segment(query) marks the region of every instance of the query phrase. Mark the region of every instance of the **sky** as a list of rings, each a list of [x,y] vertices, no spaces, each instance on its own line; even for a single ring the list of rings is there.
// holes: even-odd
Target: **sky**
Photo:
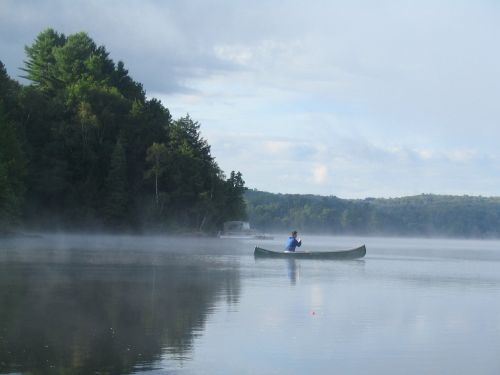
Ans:
[[[188,114],[201,124],[201,133],[211,146],[212,154],[227,175],[232,169],[241,171],[247,187],[271,192],[334,195],[342,198],[395,197],[426,193],[464,195],[500,196],[500,48],[500,2],[490,0],[378,1],[363,0],[341,1],[252,1],[220,0],[120,1],[76,0],[58,1],[0,0],[0,58],[12,78],[19,79],[24,58],[24,46],[30,45],[39,33],[49,27],[67,35],[81,31],[87,32],[98,45],[104,45],[116,62],[122,60],[134,80],[143,83],[148,97],[160,99],[176,119]]]

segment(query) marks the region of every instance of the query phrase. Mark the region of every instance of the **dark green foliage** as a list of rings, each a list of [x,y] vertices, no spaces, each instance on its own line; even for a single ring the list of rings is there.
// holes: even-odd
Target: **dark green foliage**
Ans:
[[[10,231],[14,224],[16,224],[19,214],[19,202],[16,196],[11,184],[9,180],[9,175],[5,163],[0,162],[0,230],[0,234]]]
[[[119,140],[116,144],[112,155],[110,168],[106,183],[107,198],[104,205],[104,212],[106,221],[111,226],[119,228],[124,226],[127,216],[128,199],[129,199],[127,191],[127,166],[125,152]]]
[[[199,124],[191,119],[189,115],[173,122],[170,131],[170,139],[167,146],[168,150],[168,178],[164,179],[165,189],[168,193],[172,202],[171,209],[176,210],[179,216],[183,216],[183,220],[188,221],[197,220],[191,216],[201,194],[211,189],[211,180],[221,173],[210,153],[210,148],[205,140],[200,137],[199,130]]]
[[[2,63],[0,61],[0,233],[10,231],[19,221],[24,190],[25,160],[20,144],[18,131],[15,120],[18,108],[16,103],[19,91],[19,86],[8,77]]]
[[[419,236],[492,237],[500,237],[500,198],[492,198],[461,196],[422,195],[410,197],[387,199],[372,199],[354,200],[308,195],[273,194],[251,190],[245,193],[250,221],[257,227],[279,230],[288,230],[295,228],[309,232],[339,234],[373,234]]]
[[[232,171],[229,178],[226,182],[226,191],[225,195],[227,200],[226,207],[227,216],[231,220],[239,220],[247,218],[246,205],[243,197],[246,190],[244,181],[240,172]]]
[[[188,115],[173,122],[169,128],[169,137],[165,145],[154,145],[148,150],[149,160],[152,166],[147,176],[158,176],[157,187],[161,212],[167,211],[174,220],[169,223],[174,227],[195,228],[199,231],[215,231],[220,228],[223,222],[232,219],[243,219],[246,215],[243,199],[244,183],[239,172],[236,178],[233,171],[231,178],[226,181],[223,173],[218,166],[211,154],[209,145],[201,136],[199,131],[200,125]]]
[[[210,153],[210,147],[199,133],[199,124],[188,117],[173,121],[168,110],[156,99],[147,100],[142,85],[131,78],[122,61],[114,64],[104,46],[98,46],[85,32],[66,36],[49,28],[39,34],[32,45],[26,47],[27,58],[24,70],[28,79],[32,81],[31,86],[22,87],[8,78],[2,64],[0,74],[0,93],[5,109],[0,130],[6,134],[3,138],[10,148],[4,148],[0,176],[4,216],[18,217],[22,208],[25,224],[48,227],[102,229],[106,228],[161,229],[189,231],[207,230],[214,231],[229,216],[235,214],[224,209],[232,204],[226,200],[225,178]],[[163,145],[161,159],[153,162],[148,152],[155,145]],[[22,161],[25,153],[27,162],[26,167],[16,163]],[[14,149],[22,150],[19,157],[13,157]],[[242,200],[241,195],[233,194],[231,199]],[[24,195],[25,205],[21,204]]]
[[[131,100],[137,100],[143,102],[145,101],[145,93],[141,84],[134,81],[128,75],[128,71],[124,67],[124,63],[120,60],[116,66],[116,70],[113,71],[111,77],[111,84],[115,87],[117,87],[120,92],[126,99]]]

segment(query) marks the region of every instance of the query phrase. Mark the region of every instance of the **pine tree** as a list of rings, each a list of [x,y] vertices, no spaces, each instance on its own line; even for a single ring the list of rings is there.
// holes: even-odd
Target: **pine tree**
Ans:
[[[30,46],[25,46],[25,51],[28,58],[25,62],[26,67],[21,69],[27,73],[24,77],[32,81],[36,86],[45,91],[51,90],[61,85],[59,78],[57,77],[56,62],[54,55],[54,50],[64,45],[66,41],[66,37],[49,28],[39,34],[34,43]]]
[[[10,79],[2,62],[0,60],[0,232],[6,232],[11,230],[18,224],[24,192],[25,159],[14,118],[18,108],[19,93],[20,87],[16,82]]]
[[[12,229],[18,222],[20,214],[21,202],[24,191],[23,179],[24,173],[24,158],[17,137],[15,128],[9,121],[5,115],[3,109],[2,101],[0,99],[0,231],[7,231]]]
[[[124,226],[126,221],[128,206],[127,179],[127,167],[125,151],[120,141],[117,141],[113,151],[108,175],[106,181],[106,193],[107,198],[104,207],[104,215],[109,225],[119,228]]]

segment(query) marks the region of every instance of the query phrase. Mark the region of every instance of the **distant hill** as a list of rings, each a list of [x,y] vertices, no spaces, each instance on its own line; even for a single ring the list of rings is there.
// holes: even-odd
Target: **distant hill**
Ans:
[[[426,194],[399,198],[389,198],[343,199],[333,196],[304,195],[294,194],[277,194],[248,189],[245,195],[249,220],[254,227],[268,231],[295,229],[312,233],[422,236],[468,237],[481,238],[500,238],[500,197],[456,196]]]

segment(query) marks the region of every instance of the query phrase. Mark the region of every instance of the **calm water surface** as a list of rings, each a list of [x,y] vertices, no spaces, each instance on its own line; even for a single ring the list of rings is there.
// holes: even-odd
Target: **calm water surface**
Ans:
[[[500,374],[500,241],[429,240],[339,237],[302,237],[307,250],[346,249],[366,243],[368,255],[361,261],[336,261],[253,259],[253,248],[256,244],[272,249],[281,249],[284,241],[187,240],[161,237],[67,236],[48,235],[41,238],[0,241],[0,374],[11,374],[361,374]]]

